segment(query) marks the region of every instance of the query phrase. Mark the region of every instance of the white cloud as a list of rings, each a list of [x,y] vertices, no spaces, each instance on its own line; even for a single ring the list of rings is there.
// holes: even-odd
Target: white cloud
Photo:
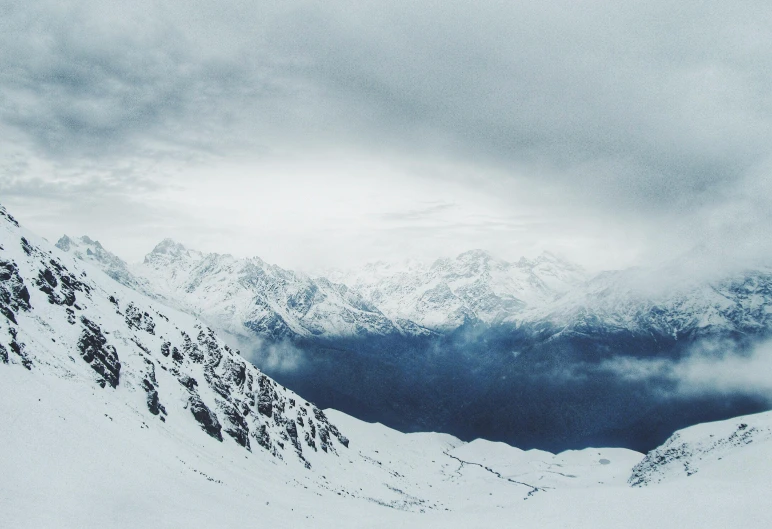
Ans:
[[[617,357],[603,362],[598,366],[599,370],[613,373],[627,380],[639,382],[666,382],[672,384],[672,388],[667,391],[677,395],[692,396],[711,394],[723,394],[732,395],[739,394],[760,396],[772,402],[772,341],[764,342],[747,351],[738,351],[730,341],[707,341],[699,343],[692,348],[689,355],[677,360],[650,358]]]

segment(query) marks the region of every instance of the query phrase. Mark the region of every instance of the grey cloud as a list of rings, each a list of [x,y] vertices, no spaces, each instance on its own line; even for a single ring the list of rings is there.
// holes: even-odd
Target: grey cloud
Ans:
[[[113,12],[96,2],[68,3],[42,2],[27,6],[18,5],[8,8],[2,23],[1,82],[4,96],[0,102],[0,117],[4,123],[23,131],[38,149],[54,158],[137,155],[156,156],[173,151],[207,151],[225,147],[218,140],[230,120],[237,121],[243,107],[252,98],[270,99],[271,89],[254,57],[245,55],[223,56],[207,49],[182,27],[178,26],[155,2],[140,2],[134,8],[112,5]],[[156,153],[165,143],[169,146]]]
[[[659,2],[639,8],[636,4],[560,2],[537,8],[518,2],[507,4],[450,4],[447,9],[433,10],[414,4],[396,4],[385,12],[367,3],[358,3],[353,15],[330,17],[320,12],[295,19],[295,33],[304,35],[300,46],[293,40],[294,49],[310,56],[314,73],[336,93],[346,93],[354,101],[366,101],[379,126],[400,129],[410,143],[423,136],[422,147],[432,141],[501,163],[539,172],[542,176],[602,185],[611,198],[647,206],[678,203],[687,193],[699,195],[727,181],[735,181],[749,168],[770,153],[764,138],[770,129],[769,81],[761,65],[772,66],[766,25],[770,12],[767,6],[733,8],[712,2],[682,3],[677,11]]]
[[[717,248],[742,236],[755,253],[772,254],[766,230],[772,199],[755,191],[769,178],[772,124],[772,10],[768,2],[664,1],[453,2],[432,3],[337,0],[322,3],[137,1],[125,5],[92,1],[23,3],[0,1],[0,125],[22,137],[36,153],[66,169],[88,170],[130,193],[143,171],[125,160],[175,158],[190,164],[208,157],[301,157],[314,149],[395,159],[410,167],[412,160],[439,160],[471,170],[430,172],[437,181],[456,179],[513,203],[522,199],[522,184],[543,207],[539,214],[594,219],[599,223],[644,227],[656,244],[677,248],[706,240]],[[3,166],[6,175],[25,170],[21,162]]]

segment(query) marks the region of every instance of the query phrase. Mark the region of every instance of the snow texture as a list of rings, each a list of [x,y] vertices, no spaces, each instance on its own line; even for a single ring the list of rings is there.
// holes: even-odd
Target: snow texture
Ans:
[[[396,527],[651,528],[765,528],[771,526],[769,474],[772,470],[771,413],[687,428],[647,456],[625,449],[595,448],[554,454],[479,440],[466,444],[449,435],[433,433],[404,434],[378,424],[368,424],[333,410],[321,411],[247,364],[200,321],[119,285],[97,269],[66,254],[23,229],[0,207],[0,464],[0,527],[100,528],[361,527],[388,528]]]

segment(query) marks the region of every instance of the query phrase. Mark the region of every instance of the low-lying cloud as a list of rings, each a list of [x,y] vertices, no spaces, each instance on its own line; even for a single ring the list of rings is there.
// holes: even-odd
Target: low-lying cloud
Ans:
[[[273,375],[277,374],[282,375],[291,374],[299,371],[307,366],[306,353],[289,341],[285,340],[275,342],[263,339],[257,336],[245,336],[227,333],[227,338],[239,351],[244,358],[262,370]]]
[[[668,389],[662,390],[673,396],[693,397],[702,395],[721,394],[733,395],[740,394],[758,396],[767,399],[772,405],[772,341],[766,341],[747,350],[738,350],[736,346],[728,341],[715,342],[707,341],[696,345],[691,349],[689,354],[679,359],[617,357],[602,362],[597,366],[598,371],[611,373],[629,381],[661,384]]]

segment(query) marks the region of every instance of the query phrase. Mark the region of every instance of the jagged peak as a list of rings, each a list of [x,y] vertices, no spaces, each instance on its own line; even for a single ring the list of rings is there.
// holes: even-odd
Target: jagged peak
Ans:
[[[72,238],[65,234],[61,236],[54,246],[64,251],[69,251],[74,242]]]
[[[178,250],[182,251],[186,251],[185,246],[178,242],[170,238],[165,238],[155,246],[151,253],[170,253]]]
[[[20,227],[18,222],[7,210],[1,203],[0,206],[0,218],[10,223],[16,227]]]
[[[73,246],[77,247],[83,245],[92,246],[100,250],[106,251],[99,241],[92,239],[88,236],[84,235],[80,237],[71,237],[65,234],[57,242],[55,246],[64,251],[70,251]]]
[[[190,251],[184,245],[170,238],[165,238],[155,246],[151,252],[145,257],[144,262],[148,263],[159,258],[192,258]]]

